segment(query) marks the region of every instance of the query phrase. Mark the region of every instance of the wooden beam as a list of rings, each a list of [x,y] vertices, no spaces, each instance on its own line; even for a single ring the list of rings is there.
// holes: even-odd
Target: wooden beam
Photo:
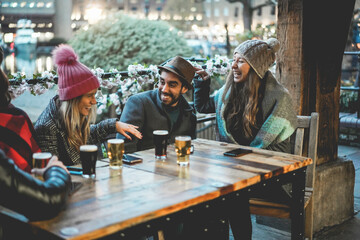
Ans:
[[[319,131],[318,164],[337,159],[339,112],[340,79],[341,75],[341,64],[355,3],[355,0],[342,1],[338,0],[331,1],[295,0],[278,0],[278,37],[282,46],[279,51],[278,58],[277,74],[278,78],[289,90],[293,96],[293,100],[297,109],[299,115],[308,115],[312,112],[318,112],[320,117]]]

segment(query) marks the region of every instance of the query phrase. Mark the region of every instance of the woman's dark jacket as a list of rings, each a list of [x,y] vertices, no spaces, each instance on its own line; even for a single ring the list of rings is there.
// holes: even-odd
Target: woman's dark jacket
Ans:
[[[56,216],[63,207],[66,201],[71,184],[71,179],[69,174],[63,169],[57,166],[53,166],[46,170],[43,176],[45,181],[43,182],[33,177],[29,174],[21,170],[15,165],[13,161],[5,156],[4,152],[0,148],[0,205],[24,215],[31,220],[39,220],[48,219]]]

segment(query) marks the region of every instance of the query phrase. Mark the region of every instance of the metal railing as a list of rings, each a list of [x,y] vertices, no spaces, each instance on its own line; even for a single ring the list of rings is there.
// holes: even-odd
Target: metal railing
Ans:
[[[355,82],[353,87],[349,87],[341,86],[340,89],[346,91],[353,91],[357,92],[358,96],[357,97],[357,104],[356,102],[357,110],[356,108],[357,114],[357,118],[360,118],[360,89],[359,85],[360,77],[360,52],[344,52],[344,56],[345,55],[357,56],[358,64],[358,65],[357,69],[353,69],[349,71],[356,71],[357,73]]]
[[[212,140],[216,140],[215,125],[216,124],[215,119],[215,114],[210,114],[212,115],[207,115],[204,117],[199,117],[197,120],[197,138],[202,138]]]
[[[32,78],[27,78],[19,80],[20,79],[9,79],[10,86],[11,85],[18,85],[22,83],[22,81],[26,81],[29,84],[43,83],[47,81],[49,79],[42,77],[36,77]],[[105,73],[101,76],[103,79],[107,79],[115,76],[118,74],[122,76],[123,77],[129,77],[129,75],[128,71],[120,71],[118,72],[109,72]],[[205,62],[209,59],[203,58],[190,57],[188,58],[183,58],[189,61],[198,62]],[[146,70],[137,72],[140,75],[147,75],[151,73],[151,71]],[[169,61],[173,58],[171,58],[160,64],[160,66],[164,65]],[[57,85],[58,78],[56,75],[53,79],[53,80]],[[202,65],[202,68],[206,69],[206,65]]]

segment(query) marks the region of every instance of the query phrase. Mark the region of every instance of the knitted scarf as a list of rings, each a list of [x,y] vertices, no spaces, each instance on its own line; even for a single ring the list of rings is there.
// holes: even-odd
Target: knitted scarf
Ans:
[[[289,92],[274,78],[270,71],[266,75],[266,82],[264,98],[262,102],[263,116],[264,122],[254,139],[250,144],[251,147],[266,148],[271,144],[277,144],[289,138],[293,133],[296,127],[296,115]],[[237,143],[230,133],[229,134],[226,128],[226,122],[224,118],[224,111],[225,107],[222,101],[222,96],[224,93],[224,86],[214,96],[216,112],[221,114],[216,115],[217,124],[220,141],[224,141]]]

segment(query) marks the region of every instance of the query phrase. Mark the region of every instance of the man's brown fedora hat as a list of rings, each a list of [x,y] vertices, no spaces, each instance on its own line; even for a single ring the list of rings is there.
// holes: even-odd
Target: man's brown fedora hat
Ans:
[[[168,62],[163,66],[158,66],[161,72],[162,68],[163,69],[171,72],[178,76],[181,81],[190,89],[193,89],[192,83],[192,79],[193,79],[195,74],[195,70],[193,66],[186,60],[179,56],[176,56]]]

